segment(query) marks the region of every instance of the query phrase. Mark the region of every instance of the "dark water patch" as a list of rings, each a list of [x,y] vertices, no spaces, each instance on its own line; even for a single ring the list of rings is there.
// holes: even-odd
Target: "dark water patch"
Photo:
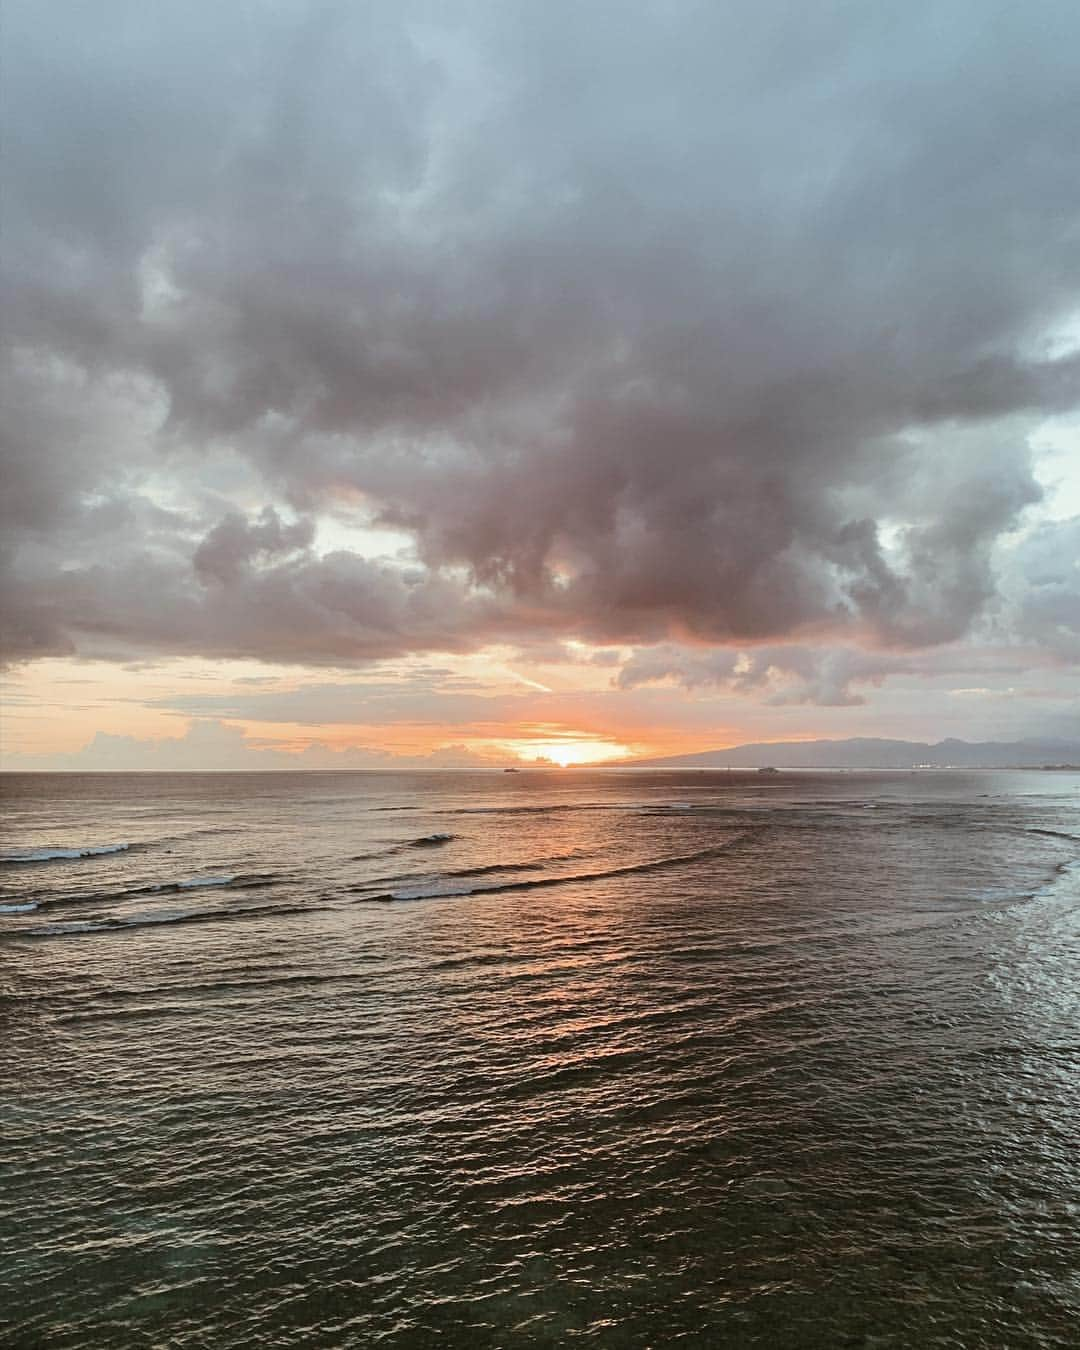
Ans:
[[[149,983],[140,987],[92,989],[86,996],[93,1004],[119,1004],[156,997],[170,997],[177,994],[190,995],[211,995],[221,992],[241,992],[247,990],[303,988],[371,981],[371,966],[379,964],[380,957],[352,952],[349,963],[366,967],[361,971],[331,970],[323,972],[300,971],[282,974],[266,973],[257,968],[242,978],[234,975],[207,980],[181,978],[169,983]],[[294,907],[299,913],[318,912],[319,906]]]

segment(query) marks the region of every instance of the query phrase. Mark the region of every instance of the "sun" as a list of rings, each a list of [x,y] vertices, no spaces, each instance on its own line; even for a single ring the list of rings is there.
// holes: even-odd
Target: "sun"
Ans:
[[[630,756],[632,752],[628,747],[620,743],[599,738],[583,736],[575,737],[561,736],[557,738],[517,739],[504,742],[505,748],[523,761],[545,761],[564,767],[617,760]]]

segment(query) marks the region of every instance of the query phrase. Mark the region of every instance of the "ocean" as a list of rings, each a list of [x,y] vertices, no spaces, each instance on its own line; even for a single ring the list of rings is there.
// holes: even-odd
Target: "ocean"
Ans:
[[[0,906],[0,1344],[26,1350],[584,1346],[1075,1348],[1080,1339],[1080,775],[1067,772],[780,773],[523,770],[519,772],[5,775]]]

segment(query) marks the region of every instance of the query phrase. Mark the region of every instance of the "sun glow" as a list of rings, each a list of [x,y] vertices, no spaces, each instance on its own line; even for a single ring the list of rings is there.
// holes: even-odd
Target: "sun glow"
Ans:
[[[546,761],[564,767],[575,765],[605,762],[629,757],[632,753],[630,748],[618,742],[583,735],[553,737],[549,734],[546,738],[508,740],[502,743],[502,747],[523,761]]]

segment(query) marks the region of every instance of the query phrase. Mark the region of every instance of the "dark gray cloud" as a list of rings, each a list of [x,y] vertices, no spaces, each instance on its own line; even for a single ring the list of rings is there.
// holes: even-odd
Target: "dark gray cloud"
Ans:
[[[952,641],[979,623],[1002,622],[997,553],[1039,495],[1025,438],[1033,420],[1078,402],[1080,360],[1049,355],[1042,336],[1080,308],[1080,187],[1074,129],[1080,119],[1080,13],[1070,1],[947,0],[940,4],[582,3],[161,4],[109,3],[55,10],[11,0],[6,13],[4,267],[9,499],[5,597],[8,653],[180,651],[339,663],[523,637],[783,645],[842,640],[898,650]],[[412,566],[316,550],[313,521],[345,496],[416,539]],[[1022,635],[1075,655],[1077,623],[1070,582],[1048,582],[1020,604]],[[222,484],[224,462],[243,465],[243,493]],[[1062,532],[1032,542],[1030,558],[1069,541]],[[820,691],[847,698],[843,671]]]
[[[227,552],[234,523],[229,517],[195,551],[200,573],[194,582],[174,555],[119,545],[107,559],[40,578],[19,573],[14,565],[4,599],[7,619],[15,643],[31,654],[62,655],[76,650],[68,635],[72,630],[83,636],[78,650],[91,657],[124,660],[145,651],[189,655],[211,653],[226,657],[318,664],[377,660],[418,650],[463,651],[502,631],[496,610],[487,621],[485,601],[467,595],[453,580],[421,570],[403,571],[342,551],[318,557],[302,553],[256,566]]]

